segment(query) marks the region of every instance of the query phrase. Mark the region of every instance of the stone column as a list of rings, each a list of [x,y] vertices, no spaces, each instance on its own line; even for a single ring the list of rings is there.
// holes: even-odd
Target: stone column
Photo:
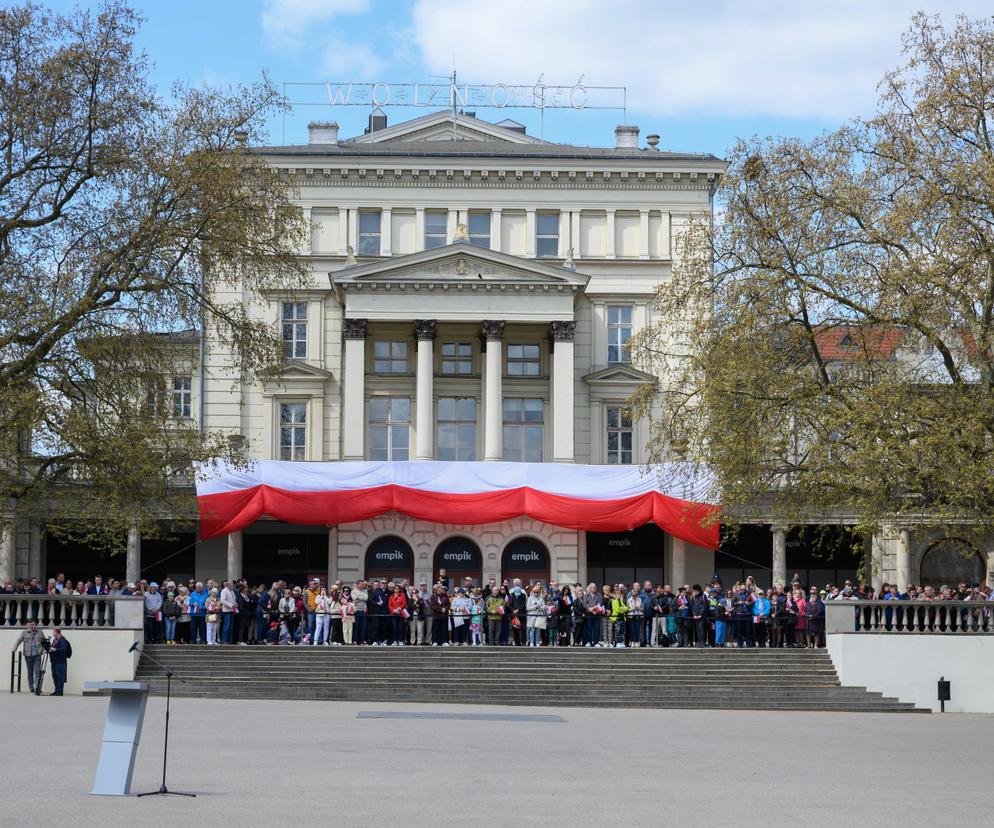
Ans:
[[[29,551],[28,566],[28,577],[37,577],[42,585],[46,587],[45,577],[46,573],[42,564],[42,556],[41,552],[43,527],[38,521],[32,521],[30,527]]]
[[[615,258],[616,253],[615,248],[615,210],[611,209],[606,211],[606,258]]]
[[[786,552],[786,528],[779,526],[771,526],[772,540],[772,577],[774,585],[785,585],[787,575]]]
[[[430,460],[434,459],[433,440],[433,342],[436,332],[436,320],[415,320],[414,324],[417,342],[416,391],[416,448],[414,460]]]
[[[343,459],[348,460],[364,460],[364,435],[365,427],[364,404],[365,342],[367,323],[366,319],[345,319],[344,324],[345,354],[344,362],[343,393]]]
[[[526,224],[525,231],[526,235],[525,244],[525,256],[531,258],[536,256],[536,213],[535,209],[531,208],[526,210]]]
[[[502,459],[502,341],[505,325],[504,321],[488,320],[483,322],[483,332],[486,349],[486,375],[484,391],[484,411],[485,421],[484,444],[484,459],[490,461],[498,461]]]
[[[576,323],[572,321],[557,321],[550,324],[550,341],[553,349],[551,390],[552,412],[553,460],[557,462],[574,462],[574,342]]]
[[[671,535],[671,571],[669,574],[669,582],[672,586],[675,593],[686,581],[686,544],[684,540]]]
[[[140,580],[141,566],[141,537],[138,525],[133,525],[128,529],[127,541],[126,564],[126,582],[131,583],[136,583]]]
[[[227,579],[237,582],[242,577],[243,571],[243,535],[241,530],[227,534]]]
[[[7,582],[14,583],[16,576],[16,529],[13,522],[0,526],[0,586]]]
[[[328,562],[327,585],[333,584],[338,577],[338,525],[332,525],[328,527]]]
[[[873,532],[870,542],[871,578],[871,582],[874,590],[879,592],[882,586],[884,579],[883,575],[884,563],[884,539],[881,528]]]
[[[422,252],[425,248],[425,212],[424,208],[420,207],[415,209],[415,252]]]
[[[648,209],[640,209],[639,240],[639,247],[638,251],[639,259],[645,260],[649,258],[649,213]]]
[[[381,211],[381,225],[380,229],[381,241],[381,249],[380,254],[383,256],[390,256],[392,245],[392,208],[383,208]]]
[[[348,217],[348,227],[347,231],[348,245],[352,247],[354,251],[358,254],[358,208],[350,208],[347,213]]]
[[[895,534],[895,550],[896,556],[895,577],[899,591],[903,591],[911,581],[910,553],[911,547],[911,535],[909,530],[901,528]]]
[[[501,251],[502,220],[502,212],[501,208],[495,208],[491,211],[490,244],[490,249],[496,251]]]

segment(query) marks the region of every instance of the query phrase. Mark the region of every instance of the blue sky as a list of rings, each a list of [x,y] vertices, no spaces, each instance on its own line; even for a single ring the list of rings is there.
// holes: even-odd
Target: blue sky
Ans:
[[[777,0],[707,0],[703,3],[633,0],[621,3],[599,0],[265,0],[131,0],[147,20],[138,39],[154,65],[152,78],[167,95],[171,82],[229,84],[256,80],[265,69],[278,86],[287,81],[346,81],[433,82],[456,67],[462,82],[532,85],[542,74],[546,83],[572,85],[583,74],[585,84],[628,87],[629,112],[545,110],[544,136],[551,141],[611,146],[614,126],[626,120],[663,137],[659,148],[723,154],[737,137],[755,134],[809,136],[836,126],[849,117],[873,114],[876,85],[885,71],[900,62],[901,35],[917,8],[939,14],[951,26],[955,13],[990,14],[989,5],[974,0],[901,2],[897,0],[837,0],[831,4]],[[361,133],[369,111],[365,108],[297,107],[285,120],[286,143],[304,143],[308,119],[337,119],[345,136]],[[539,134],[539,112],[531,110],[479,110],[479,116],[496,121],[511,116]],[[269,127],[273,143],[282,143],[284,120],[277,117]],[[391,124],[420,113],[389,109]],[[49,7],[68,10],[75,3],[50,0]]]

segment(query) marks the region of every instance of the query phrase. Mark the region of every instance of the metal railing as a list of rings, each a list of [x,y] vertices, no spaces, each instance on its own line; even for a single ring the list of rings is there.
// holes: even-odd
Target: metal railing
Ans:
[[[994,602],[941,600],[937,601],[906,601],[890,600],[882,601],[826,601],[826,634],[841,633],[931,634],[994,635]]]
[[[55,596],[51,595],[11,594],[0,594],[0,629],[25,627],[31,620],[44,627],[108,629],[141,629],[143,625],[144,599],[140,596],[107,595]]]

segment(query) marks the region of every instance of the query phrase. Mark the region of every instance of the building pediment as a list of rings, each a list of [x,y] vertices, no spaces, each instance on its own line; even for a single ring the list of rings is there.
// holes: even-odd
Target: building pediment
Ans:
[[[656,384],[658,380],[652,375],[626,364],[616,364],[599,370],[583,376],[582,380],[592,387],[607,388],[618,388],[623,387],[632,389],[636,386],[648,383]]]
[[[454,117],[451,110],[442,110],[350,139],[342,144],[371,144],[395,142],[442,141],[480,141],[498,144],[547,144],[543,140],[527,135],[517,129],[501,126],[460,113]]]
[[[291,359],[286,361],[267,375],[266,379],[271,382],[281,382],[299,380],[324,381],[334,376],[330,372],[301,360]]]
[[[536,289],[573,292],[586,286],[588,277],[573,270],[474,246],[464,242],[458,242],[450,245],[403,256],[387,258],[330,273],[331,284],[351,292],[366,289],[430,289],[434,288],[479,291]]]

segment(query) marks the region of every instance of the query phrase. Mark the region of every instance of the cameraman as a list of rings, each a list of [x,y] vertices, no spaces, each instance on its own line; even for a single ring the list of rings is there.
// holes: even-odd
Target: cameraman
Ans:
[[[38,631],[36,622],[32,620],[28,622],[27,627],[15,641],[11,651],[15,652],[18,646],[21,646],[27,667],[29,692],[40,695],[41,691],[41,668],[42,656],[47,648],[48,641],[39,629]]]
[[[48,651],[50,660],[53,680],[56,689],[49,695],[62,697],[64,685],[67,680],[67,661],[72,655],[72,649],[68,640],[63,637],[59,627],[55,627]]]

